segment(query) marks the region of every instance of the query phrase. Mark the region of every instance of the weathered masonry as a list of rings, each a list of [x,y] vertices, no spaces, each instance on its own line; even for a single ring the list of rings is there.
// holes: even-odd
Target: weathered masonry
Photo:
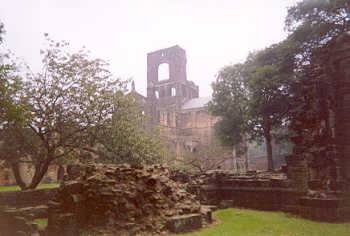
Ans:
[[[286,158],[287,165],[283,169],[285,173],[259,173],[249,172],[244,176],[222,171],[210,172],[205,175],[200,176],[201,181],[193,181],[192,190],[200,196],[201,201],[207,204],[221,205],[223,207],[241,207],[266,210],[276,210],[294,213],[306,218],[317,220],[335,222],[342,222],[350,220],[350,31],[334,39],[326,46],[313,55],[312,61],[307,79],[303,80],[298,86],[296,101],[305,105],[293,114],[294,119],[291,127],[295,133],[291,138],[294,144],[293,153]]]
[[[177,45],[175,46],[151,52],[147,54],[147,93],[145,110],[150,119],[151,125],[161,126],[161,134],[167,142],[169,148],[175,155],[177,159],[183,159],[187,153],[194,153],[208,149],[213,145],[217,145],[214,138],[214,125],[221,118],[212,116],[206,109],[211,97],[199,97],[199,88],[194,82],[187,79],[187,64],[186,51]],[[219,165],[231,170],[240,165],[243,172],[245,171],[246,155],[242,155],[242,158],[232,158],[232,148],[228,147],[223,147],[219,145],[221,153],[219,154],[225,161]],[[210,164],[214,167],[215,163],[206,163],[208,167]]]

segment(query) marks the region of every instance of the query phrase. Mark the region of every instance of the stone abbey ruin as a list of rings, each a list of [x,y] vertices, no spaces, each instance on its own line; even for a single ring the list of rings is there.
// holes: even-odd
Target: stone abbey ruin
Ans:
[[[173,153],[176,159],[183,160],[186,153],[194,154],[203,149],[213,146],[215,141],[214,134],[214,125],[219,119],[208,112],[208,103],[211,97],[199,97],[199,88],[194,82],[187,80],[186,66],[187,62],[185,50],[178,46],[162,49],[147,54],[147,96],[145,97],[136,91],[134,82],[131,92],[149,119],[147,126],[159,126],[161,129],[161,137],[165,139],[169,152]],[[208,158],[202,165],[208,169],[213,169],[219,166],[229,170],[234,170],[244,173],[247,169],[247,155],[246,151],[232,158],[232,147],[219,146],[222,149],[221,158],[217,159],[213,158]],[[0,184],[6,185],[15,184],[15,179],[11,169],[4,168],[0,175]],[[46,178],[50,180],[57,180],[58,172],[63,170],[56,165],[51,165],[47,174]],[[20,167],[25,179],[30,179],[33,171],[28,165],[22,164]],[[158,79],[159,73],[159,67],[163,64],[168,65],[167,78],[162,80]],[[242,143],[243,149],[245,144]]]
[[[83,166],[76,166],[68,174],[66,179],[59,188],[54,189],[4,192],[0,192],[0,235],[79,235],[86,231],[92,232],[96,235],[141,235],[141,233],[152,235],[186,232],[200,228],[212,222],[211,212],[217,207],[237,207],[288,212],[309,219],[331,222],[350,221],[350,31],[334,39],[330,45],[314,57],[308,80],[299,84],[299,95],[294,98],[305,100],[305,106],[295,113],[292,128],[294,132],[292,139],[294,145],[292,154],[286,157],[286,164],[280,172],[266,173],[251,171],[240,172],[236,171],[217,170],[198,175],[171,170],[160,165],[150,166],[114,165],[91,164]],[[210,116],[205,109],[206,100],[198,97],[198,86],[186,79],[186,60],[185,51],[176,46],[148,54],[147,97],[139,96],[145,108],[146,113],[150,114],[152,124],[162,125],[162,135],[167,137],[170,146],[179,157],[184,149],[194,151],[202,146],[210,145],[212,137],[212,128],[217,118]],[[158,68],[161,63],[168,63],[170,72],[167,80],[158,80]],[[238,157],[228,169],[244,168],[245,157]],[[47,228],[42,228],[33,222],[38,218],[48,218]]]
[[[174,153],[176,159],[183,160],[186,152],[194,153],[198,152],[207,147],[213,146],[215,141],[214,132],[214,125],[220,118],[211,115],[207,108],[211,97],[199,97],[199,88],[194,82],[187,79],[186,66],[187,62],[186,51],[177,45],[175,46],[155,51],[147,54],[147,98],[143,98],[139,93],[138,97],[142,97],[146,113],[150,119],[151,125],[161,126],[161,136],[167,140],[169,150]],[[222,146],[223,151],[221,160],[216,160],[205,160],[204,166],[213,167],[221,166],[226,169],[244,172],[247,170],[247,156],[245,152],[232,158],[232,147],[226,147]],[[162,78],[160,72],[161,65],[168,65],[168,73]]]

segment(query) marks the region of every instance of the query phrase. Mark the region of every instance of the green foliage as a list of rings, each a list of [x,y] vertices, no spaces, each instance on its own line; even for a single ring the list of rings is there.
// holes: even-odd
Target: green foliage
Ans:
[[[100,161],[136,163],[153,163],[159,160],[161,153],[161,149],[153,135],[148,134],[140,125],[141,114],[136,108],[135,102],[129,96],[125,95],[125,88],[126,82],[112,76],[107,68],[108,64],[100,59],[91,59],[85,50],[81,50],[75,53],[69,53],[67,42],[55,42],[46,35],[48,44],[48,49],[41,51],[43,58],[43,71],[37,74],[28,73],[24,83],[20,88],[17,98],[18,102],[29,114],[24,123],[8,122],[2,127],[2,142],[0,146],[0,158],[6,160],[13,169],[18,184],[23,188],[35,188],[40,182],[52,162],[73,161],[93,156],[95,161]],[[28,187],[22,180],[18,167],[19,162],[32,163],[36,170],[32,181]]]
[[[0,126],[9,122],[18,122],[20,123],[24,121],[25,117],[24,107],[21,106],[16,99],[21,86],[22,85],[20,80],[15,74],[15,69],[16,71],[15,65],[7,63],[8,55],[5,53],[0,52],[0,68]],[[0,45],[3,40],[4,28],[3,24],[0,21]]]
[[[213,100],[209,105],[210,111],[215,115],[221,116],[221,120],[216,125],[216,132],[221,141],[226,144],[235,145],[242,141],[243,135],[248,135],[249,139],[257,141],[264,139],[267,146],[267,154],[269,165],[269,170],[273,170],[271,143],[272,139],[271,132],[275,129],[279,129],[286,124],[290,107],[290,103],[291,95],[290,91],[294,78],[294,56],[293,51],[295,46],[287,41],[285,41],[263,50],[250,54],[245,63],[226,67],[220,71],[217,79],[213,86]]]
[[[113,111],[113,101],[116,90],[121,89],[122,84],[120,80],[113,78],[111,74],[106,68],[107,64],[103,60],[97,59],[90,59],[85,51],[81,51],[72,54],[68,53],[66,42],[55,42],[47,37],[48,49],[41,52],[43,56],[43,72],[36,74],[28,74],[26,79],[22,86],[18,100],[30,115],[23,125],[8,123],[2,131],[6,138],[2,140],[1,158],[6,160],[13,167],[18,184],[23,188],[35,188],[45,174],[50,163],[61,158],[66,158],[78,155],[80,148],[88,144],[88,129],[101,127],[108,121],[108,117]],[[25,187],[18,173],[18,163],[23,161],[30,162],[35,166],[35,172],[32,183]]]
[[[153,164],[159,162],[164,155],[164,151],[161,144],[157,130],[149,128],[147,129],[144,127],[146,118],[141,107],[139,106],[132,93],[125,95],[120,92],[118,92],[115,101],[115,109],[110,122],[98,130],[96,137],[96,148],[105,162],[138,164]]]
[[[235,145],[241,142],[247,126],[247,116],[248,92],[246,88],[243,74],[244,66],[245,65],[239,64],[231,66],[227,66],[220,70],[216,80],[212,85],[213,89],[213,98],[209,105],[209,109],[211,113],[222,118],[216,125],[215,127],[217,135],[224,144],[231,145]]]
[[[250,55],[247,60],[245,65],[246,71],[246,83],[249,93],[249,104],[250,128],[249,132],[251,139],[258,140],[265,135],[267,122],[270,127],[270,130],[281,127],[287,116],[290,109],[290,103],[291,95],[290,90],[294,80],[294,60],[293,48],[287,40],[278,44],[273,45],[265,49]]]
[[[297,47],[298,61],[300,66],[310,61],[313,50],[325,45],[333,38],[342,33],[350,30],[350,4],[348,0],[304,0],[299,2],[294,6],[288,9],[288,14],[285,23],[286,27],[291,33],[289,37],[289,40],[294,42]]]
[[[251,140],[260,141],[263,137],[267,146],[267,155],[269,162],[269,169],[272,170],[272,131],[283,130],[292,117],[293,110],[298,109],[301,105],[295,103],[298,92],[296,88],[299,80],[305,78],[306,67],[311,63],[311,55],[318,49],[324,46],[340,33],[350,30],[350,3],[346,0],[302,0],[288,10],[286,21],[286,27],[291,33],[288,38],[284,41],[249,55],[245,63],[227,67],[220,71],[217,80],[213,85],[214,97],[210,107],[213,114],[221,116],[222,120],[217,124],[216,129],[219,137],[224,143],[237,144],[245,132]],[[247,107],[240,111],[240,107]]]
[[[336,224],[316,222],[291,216],[285,213],[277,212],[270,212],[241,209],[226,209],[214,212],[214,218],[218,220],[218,223],[214,225],[196,232],[184,234],[179,234],[182,236],[229,236],[233,235],[240,236],[280,236],[284,235],[297,236],[345,236],[350,234],[350,223]]]
[[[0,20],[0,45],[3,41],[3,35],[5,32],[4,25]]]
[[[0,65],[0,124],[4,124],[16,122],[18,124],[23,124],[28,117],[29,114],[26,111],[25,104],[21,104],[18,99],[19,93],[23,84],[21,80],[18,76],[14,75],[14,67],[10,65],[6,64],[7,65]]]

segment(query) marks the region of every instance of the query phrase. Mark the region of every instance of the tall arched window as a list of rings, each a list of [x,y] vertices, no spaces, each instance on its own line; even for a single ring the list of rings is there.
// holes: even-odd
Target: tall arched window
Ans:
[[[159,65],[158,70],[158,79],[161,80],[168,80],[170,78],[169,69],[169,64],[167,63],[163,63]]]
[[[174,96],[172,97],[176,96],[176,88],[172,87],[171,90],[171,96]]]

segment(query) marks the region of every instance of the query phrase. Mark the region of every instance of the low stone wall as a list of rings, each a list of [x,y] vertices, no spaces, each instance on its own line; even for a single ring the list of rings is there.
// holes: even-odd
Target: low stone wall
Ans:
[[[44,205],[48,203],[48,201],[52,199],[57,193],[58,188],[54,188],[52,189],[28,190],[26,191],[6,191],[0,192],[0,206],[4,206],[21,207],[31,206]]]
[[[299,215],[312,220],[332,222],[345,222],[350,220],[350,208],[345,198],[336,198],[320,199],[307,197],[303,197],[299,199]]]
[[[229,207],[247,208],[261,210],[281,211],[296,214],[302,217],[318,221],[335,222],[342,222],[350,220],[350,202],[346,201],[349,197],[343,196],[339,193],[333,193],[333,197],[326,196],[314,197],[309,197],[310,192],[294,188],[287,179],[257,179],[254,177],[229,177],[221,175],[206,179],[206,183],[192,187],[193,191],[200,197],[202,203],[217,205],[224,208]]]
[[[304,196],[305,192],[301,192],[295,189],[283,188],[261,187],[236,187],[228,186],[218,187],[214,185],[206,185],[201,187],[201,196],[202,200],[208,204],[223,204],[227,207],[238,207],[255,209],[264,210],[285,211],[290,212],[297,212],[300,197]]]

